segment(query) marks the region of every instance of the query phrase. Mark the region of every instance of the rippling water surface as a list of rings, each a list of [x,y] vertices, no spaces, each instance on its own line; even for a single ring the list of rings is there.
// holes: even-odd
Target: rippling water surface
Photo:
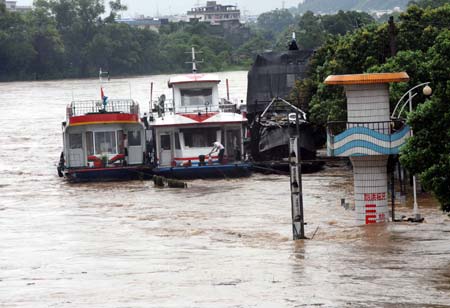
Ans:
[[[304,197],[307,235],[313,240],[293,242],[291,238],[289,184],[286,176],[256,174],[249,178],[236,180],[190,181],[187,190],[153,188],[152,182],[139,181],[112,183],[69,184],[57,177],[56,165],[61,149],[61,122],[73,92],[75,97],[96,98],[101,94],[94,81],[75,80],[67,81],[1,83],[0,91],[0,307],[310,307],[450,307],[450,219],[439,211],[428,198],[421,198],[421,210],[427,221],[423,224],[401,223],[362,227],[354,226],[353,213],[339,206],[340,198],[352,199],[352,173],[348,168],[328,168],[319,173],[304,176]],[[147,109],[150,81],[155,83],[154,96],[170,92],[166,90],[168,76],[148,76],[124,79],[104,93],[111,97],[130,95],[141,103],[141,110]],[[229,78],[232,96],[246,99],[246,72],[221,73],[221,78]],[[398,214],[411,215],[411,208],[401,207]],[[221,90],[225,94],[224,81]]]

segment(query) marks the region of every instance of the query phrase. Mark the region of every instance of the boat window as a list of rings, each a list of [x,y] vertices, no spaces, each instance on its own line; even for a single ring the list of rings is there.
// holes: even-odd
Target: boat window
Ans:
[[[94,155],[95,153],[94,149],[93,132],[89,131],[87,132],[86,133],[86,141],[87,155]]]
[[[175,149],[179,150],[180,149],[181,149],[180,141],[180,137],[178,132],[175,132]]]
[[[185,144],[186,147],[211,147],[216,140],[216,133],[218,129],[213,127],[208,128],[204,128],[200,129],[201,128],[182,129],[181,132],[183,132]]]
[[[189,107],[190,106],[204,106],[208,104],[211,104],[212,100],[212,88],[205,88],[201,89],[182,89],[180,90],[181,96],[181,106]]]
[[[115,132],[95,132],[95,150],[96,154],[115,154],[117,153],[116,146],[116,139]]]
[[[161,149],[164,150],[169,150],[171,149],[170,140],[170,135],[166,134],[160,136],[161,142]]]
[[[69,134],[69,145],[70,149],[78,149],[82,148],[82,134],[80,133],[76,133],[78,134]]]
[[[140,146],[141,144],[141,132],[139,131],[128,131],[128,137],[127,135],[128,141],[128,146]]]

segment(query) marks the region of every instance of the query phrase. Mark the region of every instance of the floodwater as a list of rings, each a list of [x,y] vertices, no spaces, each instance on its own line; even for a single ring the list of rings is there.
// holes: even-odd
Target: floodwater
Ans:
[[[72,98],[72,89],[82,96],[99,97],[100,92],[94,81],[66,81],[1,83],[0,91],[0,307],[436,307],[450,307],[450,220],[427,198],[420,198],[421,210],[426,219],[424,224],[396,223],[358,227],[354,225],[353,212],[340,207],[340,198],[352,199],[352,174],[349,168],[328,168],[319,173],[304,176],[304,198],[307,236],[313,239],[295,242],[291,240],[289,183],[287,177],[278,175],[254,175],[247,179],[204,181],[189,181],[189,189],[157,189],[148,181],[110,183],[70,184],[57,177],[56,166],[61,148],[61,127],[66,105]],[[154,82],[154,97],[166,92],[168,75],[122,79],[126,85],[117,84],[105,93],[111,97],[130,92],[141,104],[141,111],[148,108],[150,82]],[[231,96],[245,99],[246,72],[220,73],[222,78],[229,77]],[[398,214],[412,215],[411,207],[403,206],[398,209]],[[224,81],[221,90],[225,96]]]

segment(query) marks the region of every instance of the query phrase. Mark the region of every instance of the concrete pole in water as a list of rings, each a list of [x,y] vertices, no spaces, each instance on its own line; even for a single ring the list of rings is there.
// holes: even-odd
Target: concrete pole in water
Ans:
[[[295,110],[296,120],[296,135],[290,138],[289,147],[289,159],[290,177],[291,199],[291,213],[292,217],[293,239],[295,240],[302,239],[306,239],[304,229],[303,199],[302,188],[301,160],[300,133],[299,113],[302,113],[302,118],[306,120],[306,114],[302,110],[283,99],[279,97],[275,97],[267,106],[259,118],[263,117],[275,102],[281,102]]]
[[[301,161],[300,140],[299,117],[299,113],[296,109],[296,136],[290,139],[290,172],[291,194],[291,210],[292,216],[293,238],[295,240],[301,239],[305,239],[303,205],[302,184]]]
[[[329,76],[324,83],[331,85],[344,85],[347,99],[348,121],[340,124],[345,124],[345,130],[336,132],[333,126],[338,123],[329,123],[327,140],[328,152],[331,156],[348,156],[353,165],[356,220],[358,224],[368,224],[384,222],[388,220],[387,168],[388,156],[394,154],[398,154],[399,149],[410,135],[410,129],[406,124],[394,131],[395,124],[405,124],[391,122],[390,116],[389,93],[389,82],[405,82],[409,80],[409,76],[403,72],[401,73],[389,73]]]

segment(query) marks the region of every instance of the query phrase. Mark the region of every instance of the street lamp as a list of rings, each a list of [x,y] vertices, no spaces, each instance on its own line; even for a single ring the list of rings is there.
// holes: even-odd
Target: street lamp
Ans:
[[[426,96],[430,96],[432,94],[432,90],[430,86],[428,85],[426,85],[423,89],[423,94]]]
[[[395,107],[393,112],[390,118],[400,118],[401,115],[404,109],[408,104],[410,114],[413,110],[412,102],[417,93],[413,93],[413,91],[423,86],[422,93],[426,96],[430,96],[432,93],[432,88],[429,86],[430,82],[426,82],[415,86],[407,91],[400,99]],[[417,199],[416,177],[417,176],[413,175],[413,196],[414,200],[413,205],[413,213],[414,217],[413,222],[417,222],[421,221],[421,217],[418,206]],[[411,128],[411,138],[413,135],[413,131]],[[407,100],[405,102],[404,100],[407,96]]]

